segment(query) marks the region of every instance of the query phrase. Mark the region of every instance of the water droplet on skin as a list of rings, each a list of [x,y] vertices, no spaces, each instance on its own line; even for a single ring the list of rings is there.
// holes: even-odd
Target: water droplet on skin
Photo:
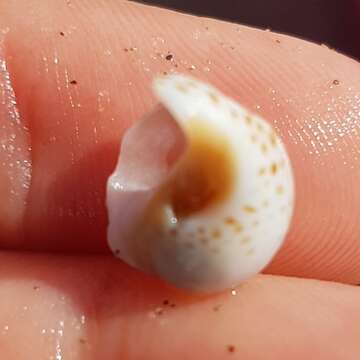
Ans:
[[[8,27],[1,29],[1,33],[4,35],[6,35],[10,30],[10,28]]]
[[[9,326],[7,325],[6,325],[3,327],[2,334],[6,335],[4,334],[8,334],[7,333],[9,329]]]
[[[193,38],[196,40],[198,40],[201,34],[202,33],[198,30],[196,30],[193,35]]]

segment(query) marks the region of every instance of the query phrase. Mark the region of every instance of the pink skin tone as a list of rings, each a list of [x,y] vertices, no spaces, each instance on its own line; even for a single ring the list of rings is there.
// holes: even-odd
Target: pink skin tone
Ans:
[[[290,37],[207,19],[200,19],[144,6],[120,2],[44,2],[39,0],[2,2],[0,6],[0,29],[10,29],[0,33],[0,58],[6,60],[7,70],[0,72],[0,84],[9,72],[22,124],[10,128],[9,89],[0,93],[0,141],[15,132],[14,146],[20,148],[16,156],[7,148],[0,147],[0,242],[4,251],[0,256],[0,350],[4,359],[81,359],[163,359],[220,359],[225,358],[266,359],[358,359],[360,338],[359,319],[360,290],[351,284],[360,283],[359,205],[360,201],[359,176],[360,67],[358,63],[331,50]],[[266,272],[238,288],[236,297],[228,292],[214,296],[202,297],[182,293],[128,267],[109,255],[106,243],[105,183],[116,162],[121,137],[130,125],[156,104],[148,85],[154,74],[172,69],[188,73],[211,83],[272,122],[287,146],[294,167],[298,194],[293,223],[286,243]],[[13,170],[9,164],[18,160],[31,162],[31,183],[29,188],[21,186],[27,177],[22,166]],[[173,61],[162,58],[169,50],[174,56]],[[166,299],[177,306],[162,305]]]

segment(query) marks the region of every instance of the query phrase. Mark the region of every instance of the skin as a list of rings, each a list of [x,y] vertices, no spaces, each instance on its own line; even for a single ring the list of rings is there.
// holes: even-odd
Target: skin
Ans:
[[[0,138],[4,142],[13,132],[17,135],[12,144],[20,150],[14,154],[8,148],[0,147],[0,245],[0,348],[3,359],[160,359],[164,358],[181,359],[305,359],[358,359],[360,352],[360,290],[354,285],[360,282],[359,202],[360,150],[360,68],[357,62],[326,48],[286,36],[208,19],[202,19],[126,2],[112,1],[24,1],[0,2],[0,58],[6,61],[19,112],[20,124],[10,125],[14,111],[9,108],[9,89],[0,93]],[[284,140],[294,167],[297,199],[294,218],[286,243],[265,272],[239,287],[234,296],[230,291],[211,296],[185,294],[130,268],[109,256],[105,235],[107,220],[104,201],[106,179],[114,168],[121,138],[127,128],[156,104],[148,85],[154,75],[172,69],[191,74],[211,83],[270,121]],[[31,179],[22,166],[9,166],[17,160],[31,164]],[[0,84],[4,84],[7,71],[0,71]],[[166,54],[173,54],[172,62],[156,54]],[[165,299],[177,306],[162,305]]]

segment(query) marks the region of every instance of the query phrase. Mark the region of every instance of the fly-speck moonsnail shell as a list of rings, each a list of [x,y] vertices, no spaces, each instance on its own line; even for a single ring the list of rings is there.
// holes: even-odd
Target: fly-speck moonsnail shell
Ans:
[[[288,157],[282,142],[268,123],[258,116],[251,113],[213,87],[184,75],[172,75],[155,79],[153,86],[155,94],[162,105],[128,130],[123,139],[118,164],[107,185],[107,204],[109,217],[108,243],[115,255],[127,263],[148,273],[154,274],[178,287],[198,291],[216,291],[234,286],[262,270],[269,262],[284,240],[290,221],[293,208],[293,177]]]

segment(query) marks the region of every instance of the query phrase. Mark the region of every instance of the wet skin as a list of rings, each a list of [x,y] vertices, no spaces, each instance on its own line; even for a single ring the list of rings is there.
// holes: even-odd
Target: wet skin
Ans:
[[[3,359],[163,359],[220,359],[225,358],[266,359],[357,359],[360,352],[360,290],[354,284],[360,283],[359,201],[360,149],[360,68],[357,62],[326,48],[289,37],[214,20],[202,19],[125,2],[15,1],[0,3],[0,144],[0,239],[2,250],[0,265],[0,348]],[[156,104],[148,85],[154,74],[173,70],[190,73],[211,83],[271,121],[287,146],[295,170],[297,202],[292,226],[285,245],[265,272],[232,292],[206,297],[184,294],[113,259],[106,248],[105,181],[115,166],[121,138],[127,128]]]

